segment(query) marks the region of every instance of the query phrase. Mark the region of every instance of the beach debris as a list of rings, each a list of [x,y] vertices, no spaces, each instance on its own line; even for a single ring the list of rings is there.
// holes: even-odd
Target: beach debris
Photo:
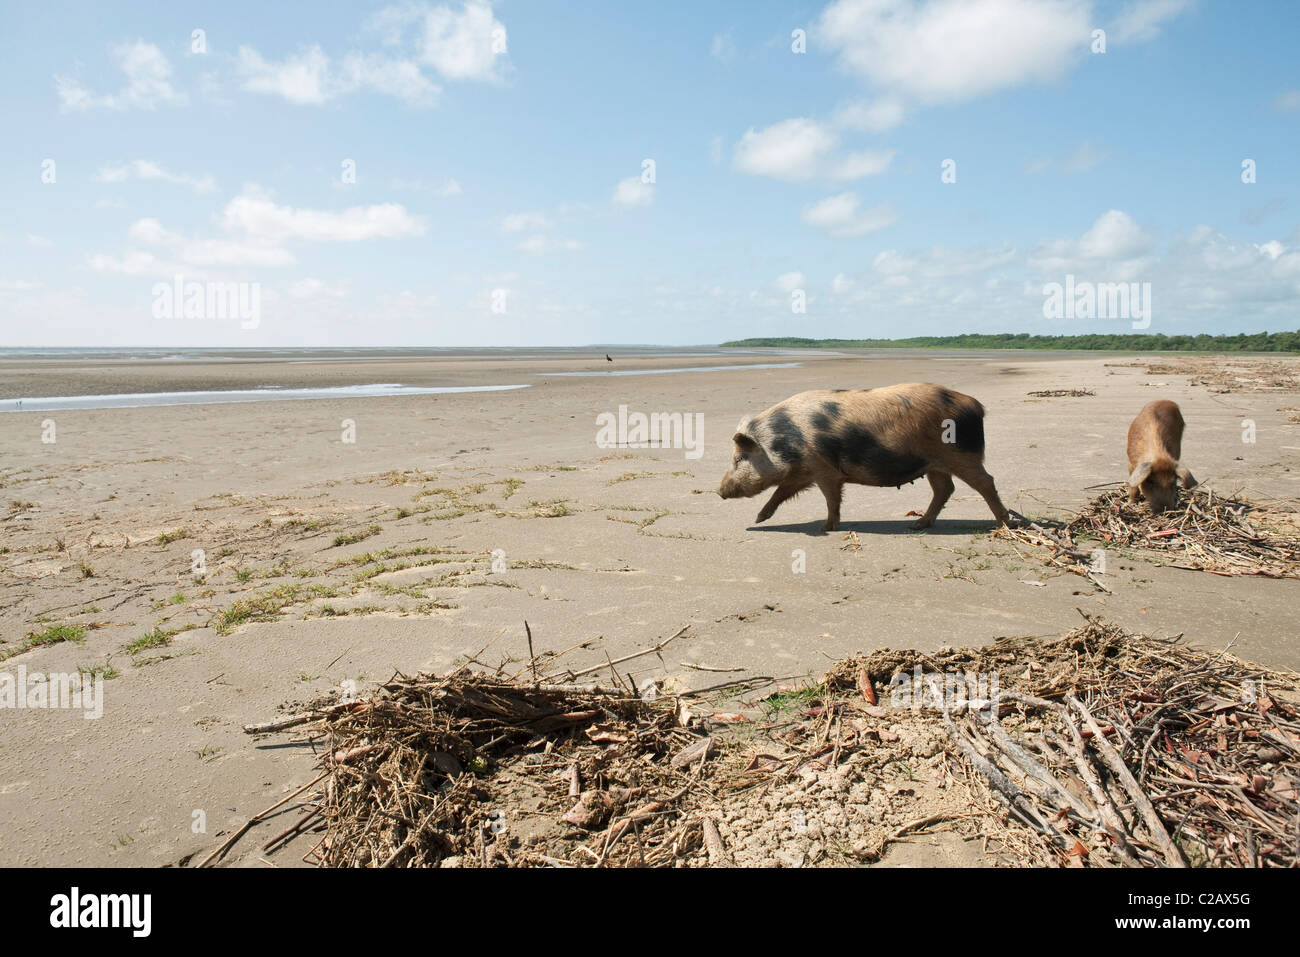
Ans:
[[[458,867],[797,866],[874,862],[893,845],[943,831],[982,846],[1001,865],[1294,867],[1300,864],[1296,827],[1300,804],[1300,676],[1186,646],[1181,639],[1134,635],[1086,613],[1084,625],[1061,638],[1006,638],[981,649],[942,648],[935,654],[887,649],[838,661],[792,713],[727,728],[728,713],[684,714],[679,697],[664,695],[648,702],[626,688],[530,681],[530,667],[513,676],[462,668],[445,675],[394,676],[363,701],[319,703],[308,723],[262,722],[249,732],[303,735],[317,747],[317,777],[258,814],[203,860],[220,863],[247,831],[296,797],[300,817],[260,849],[272,854],[304,835],[315,842],[304,860],[329,867]]]
[[[993,535],[1047,551],[1045,562],[1088,578],[1101,590],[1111,591],[1096,577],[1102,573],[1098,554],[1119,549],[1162,558],[1167,566],[1227,576],[1257,576],[1273,578],[1300,578],[1300,504],[1293,502],[1255,503],[1202,486],[1181,492],[1175,508],[1153,515],[1145,503],[1130,503],[1125,487],[1104,491],[1067,522],[1028,522],[1013,528],[999,528]]]
[[[1035,397],[1086,397],[1095,396],[1096,392],[1092,390],[1075,388],[1073,389],[1060,389],[1029,391],[1027,395]]]

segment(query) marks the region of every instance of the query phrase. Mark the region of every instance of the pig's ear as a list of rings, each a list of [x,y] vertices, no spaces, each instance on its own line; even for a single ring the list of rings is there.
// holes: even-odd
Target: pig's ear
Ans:
[[[749,454],[758,448],[758,444],[750,435],[743,431],[737,431],[733,436],[733,441],[738,449],[745,454]]]
[[[1134,468],[1128,479],[1128,486],[1136,488],[1149,476],[1152,469],[1152,463],[1148,461],[1141,463]]]
[[[1198,484],[1187,467],[1180,463],[1176,465],[1175,473],[1185,489],[1192,489]]]

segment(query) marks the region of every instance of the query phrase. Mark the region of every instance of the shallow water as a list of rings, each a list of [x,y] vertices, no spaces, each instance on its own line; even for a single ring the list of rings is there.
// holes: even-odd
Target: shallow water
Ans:
[[[397,384],[373,384],[335,387],[301,388],[265,388],[246,390],[200,391],[18,398],[0,400],[0,412],[28,412],[213,404],[341,398],[359,398],[389,396],[500,391],[529,388],[528,384],[451,387],[420,387]]]

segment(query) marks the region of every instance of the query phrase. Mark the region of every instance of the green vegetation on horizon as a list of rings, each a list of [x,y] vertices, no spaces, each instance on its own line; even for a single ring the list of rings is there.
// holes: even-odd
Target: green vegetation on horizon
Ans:
[[[813,339],[797,337],[758,337],[720,343],[727,347],[832,348],[940,348],[1129,351],[1263,352],[1300,352],[1300,331],[1228,335],[1098,334],[1046,336],[1025,333],[967,334],[948,336],[923,336],[899,339]]]

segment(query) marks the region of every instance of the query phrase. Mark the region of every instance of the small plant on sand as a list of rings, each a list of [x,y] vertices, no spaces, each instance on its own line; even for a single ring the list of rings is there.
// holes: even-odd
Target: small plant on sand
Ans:
[[[767,698],[763,703],[766,713],[766,718],[770,721],[780,717],[792,715],[810,706],[827,695],[828,691],[824,684],[808,684],[798,688],[779,692]]]
[[[48,627],[41,631],[34,631],[27,633],[24,637],[23,644],[14,654],[37,647],[71,641],[80,642],[84,640],[87,628],[79,625],[57,624]]]
[[[133,656],[143,651],[168,646],[175,635],[180,632],[176,629],[163,629],[159,623],[152,631],[123,646],[123,652]]]
[[[286,607],[309,597],[336,597],[336,590],[323,586],[305,586],[297,584],[285,584],[236,603],[216,616],[213,621],[218,635],[228,635],[241,625],[251,622],[266,622],[278,620]]]
[[[164,546],[176,541],[184,539],[189,537],[189,530],[183,527],[162,533],[156,538],[157,544]]]
[[[120,676],[120,672],[114,667],[110,665],[84,665],[77,668],[78,675],[81,675],[83,680],[93,681],[100,678],[106,681],[111,680]]]
[[[345,535],[339,535],[334,538],[332,546],[337,547],[355,544],[380,533],[383,529],[378,525],[371,525],[367,530]]]

